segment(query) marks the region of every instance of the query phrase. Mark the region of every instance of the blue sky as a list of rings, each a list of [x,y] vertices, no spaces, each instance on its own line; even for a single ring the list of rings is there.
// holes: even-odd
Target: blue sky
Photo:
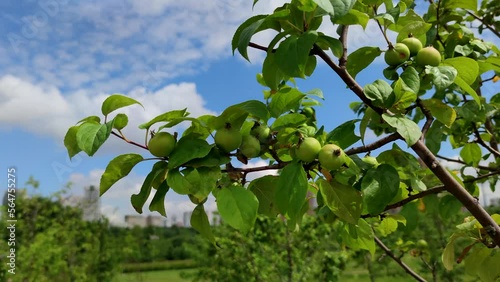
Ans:
[[[142,140],[143,134],[136,126],[163,112],[187,107],[194,116],[219,113],[227,106],[250,99],[261,99],[263,89],[255,80],[255,75],[260,71],[263,54],[254,50],[249,51],[252,64],[231,53],[230,40],[237,26],[252,14],[268,13],[283,1],[260,1],[252,12],[250,0],[207,0],[201,5],[195,0],[180,1],[152,0],[147,3],[137,0],[79,1],[73,0],[33,1],[2,0],[0,4],[0,74],[0,150],[2,170],[14,165],[18,170],[18,183],[21,188],[30,176],[40,181],[39,193],[50,194],[72,181],[74,194],[81,194],[83,186],[98,185],[100,176],[106,165],[115,155],[132,151],[143,152],[113,138],[92,159],[81,153],[70,162],[62,141],[67,128],[86,116],[100,113],[100,104],[108,94],[123,93],[140,101],[146,108],[132,107],[125,110],[132,122],[124,131],[131,140]],[[306,81],[299,80],[299,88],[305,91],[315,88],[323,89],[326,99],[324,106],[317,109],[318,120],[330,130],[346,120],[356,118],[347,105],[357,99],[324,64],[319,64],[313,76]],[[138,190],[151,164],[141,164],[125,179],[116,184],[102,199],[102,210],[115,222],[121,222],[124,214],[135,214],[129,202],[130,195]],[[364,45],[378,46],[385,50],[386,45],[375,25],[370,24],[365,33],[359,28],[351,29],[350,52]],[[167,198],[167,213],[181,218],[182,213],[193,207],[187,198],[168,193]],[[363,85],[379,78],[384,65],[380,57],[370,69],[358,74],[358,81]],[[265,45],[272,37],[272,33],[257,34],[254,41]],[[333,34],[334,27],[323,27],[324,31]],[[6,183],[6,173],[1,173],[0,181]],[[215,208],[212,202],[208,208]]]

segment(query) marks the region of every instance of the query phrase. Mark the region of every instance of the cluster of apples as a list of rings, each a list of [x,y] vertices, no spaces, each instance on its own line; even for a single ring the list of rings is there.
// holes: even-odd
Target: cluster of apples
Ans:
[[[262,148],[269,144],[270,129],[267,125],[256,123],[253,127],[248,135],[243,135],[238,128],[233,127],[228,122],[224,127],[216,131],[214,138],[215,143],[218,148],[227,153],[237,150],[248,159],[254,158],[260,156],[263,151]],[[336,170],[346,163],[348,157],[343,150],[338,146],[334,144],[327,144],[322,146],[316,138],[311,137],[300,138],[299,143],[290,147],[290,156],[308,164],[317,159],[323,168],[330,170]],[[159,132],[152,137],[148,143],[148,148],[151,154],[157,157],[168,157],[174,149],[176,144],[176,140],[174,136],[167,132]]]
[[[386,63],[391,66],[397,66],[408,61],[410,57],[415,57],[415,62],[417,65],[424,66],[428,65],[433,66],[438,66],[441,61],[441,55],[438,50],[431,46],[423,48],[423,46],[420,40],[411,36],[404,39],[400,42],[395,44],[394,46],[390,46],[386,52],[384,58]]]
[[[312,137],[305,137],[299,141],[296,147],[291,147],[291,155],[306,163],[308,163],[318,159],[318,160],[322,167],[328,170],[337,170],[347,162],[347,156],[341,148],[335,144],[326,144],[322,147],[320,143],[316,138]]]

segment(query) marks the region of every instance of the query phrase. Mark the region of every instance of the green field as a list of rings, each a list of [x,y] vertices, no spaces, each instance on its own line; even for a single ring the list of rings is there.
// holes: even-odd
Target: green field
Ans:
[[[181,278],[181,273],[188,273],[194,271],[194,270],[168,270],[160,271],[140,272],[119,274],[114,281],[119,282],[164,282],[166,281],[171,282],[186,282],[191,281]]]
[[[183,272],[187,273],[195,271],[195,268],[190,270],[171,270],[157,271],[130,273],[122,274],[118,275],[115,281],[118,282],[184,282],[190,282],[190,280],[188,279],[181,278],[181,273]],[[359,269],[352,271],[345,271],[341,277],[340,281],[345,282],[364,282],[370,280],[368,274],[367,270],[360,270]],[[384,277],[376,280],[379,282],[396,282],[403,281],[401,277],[397,278],[388,277]],[[410,281],[412,279],[408,277]]]

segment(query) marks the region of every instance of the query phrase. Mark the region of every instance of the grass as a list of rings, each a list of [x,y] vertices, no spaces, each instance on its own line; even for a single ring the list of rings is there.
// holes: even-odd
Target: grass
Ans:
[[[184,272],[188,273],[196,270],[194,269],[187,269],[185,270],[174,270],[152,271],[145,272],[125,273],[119,274],[114,281],[119,282],[166,282],[164,281],[173,282],[187,282],[191,281],[181,278],[181,273]]]

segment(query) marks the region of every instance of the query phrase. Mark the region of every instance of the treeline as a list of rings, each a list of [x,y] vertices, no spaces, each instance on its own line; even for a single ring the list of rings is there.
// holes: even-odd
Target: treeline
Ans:
[[[80,281],[91,282],[112,281],[117,274],[125,270],[131,271],[142,269],[129,266],[150,262],[170,260],[183,260],[189,258],[187,245],[192,243],[196,234],[192,229],[178,227],[166,228],[156,227],[140,228],[136,227],[132,229],[112,226],[105,218],[94,221],[86,221],[82,219],[83,209],[62,204],[63,194],[57,193],[49,197],[38,195],[28,196],[24,190],[18,190],[16,198],[16,217],[15,246],[8,246],[9,230],[4,226],[7,222],[5,209],[2,209],[2,215],[0,231],[2,242],[0,248],[0,255],[2,262],[0,268],[0,281],[6,281],[9,277],[12,281],[35,282],[52,281]],[[15,247],[15,275],[7,273],[6,257],[11,247]]]

